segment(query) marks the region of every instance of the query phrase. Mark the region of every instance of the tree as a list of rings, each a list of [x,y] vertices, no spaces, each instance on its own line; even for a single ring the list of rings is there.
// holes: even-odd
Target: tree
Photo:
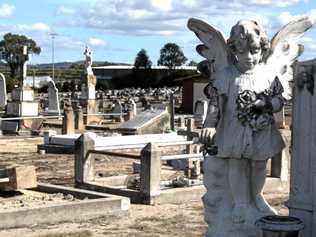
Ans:
[[[148,57],[146,50],[145,49],[141,49],[137,54],[135,60],[134,65],[136,69],[141,68],[147,69],[151,67],[152,63],[149,59],[149,55]]]
[[[186,65],[191,66],[197,66],[198,64],[196,61],[192,60]]]
[[[8,33],[3,36],[3,40],[0,41],[0,49],[2,52],[2,59],[7,62],[10,69],[10,74],[11,78],[15,78],[17,73],[19,69],[22,65],[24,60],[23,57],[23,46],[27,46],[27,53],[29,54],[33,53],[36,54],[40,54],[41,50],[41,48],[37,46],[35,41],[30,38],[25,37],[27,36],[21,35]]]
[[[175,67],[176,66],[180,66],[184,64],[187,60],[187,59],[181,49],[177,44],[173,43],[167,43],[161,48],[160,53],[160,57],[158,61],[158,65],[161,65],[166,66],[171,69]]]

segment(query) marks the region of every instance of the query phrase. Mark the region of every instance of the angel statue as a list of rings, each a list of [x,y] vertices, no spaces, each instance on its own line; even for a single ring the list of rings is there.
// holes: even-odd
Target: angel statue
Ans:
[[[86,45],[84,53],[85,57],[86,57],[85,62],[86,71],[88,75],[93,75],[92,66],[92,53],[91,49],[87,46]]]
[[[236,236],[251,237],[259,236],[255,227],[254,222],[263,216],[276,214],[275,210],[268,204],[263,196],[262,192],[266,177],[266,166],[268,159],[278,154],[284,147],[284,142],[274,122],[273,113],[280,111],[285,101],[291,98],[291,88],[289,83],[293,78],[292,64],[303,51],[303,47],[296,42],[313,24],[309,17],[302,17],[286,25],[270,40],[261,25],[252,20],[242,20],[232,27],[229,37],[226,41],[221,32],[201,20],[191,18],[188,22],[188,27],[204,43],[197,46],[197,52],[206,59],[200,68],[208,68],[210,80],[209,92],[210,104],[201,137],[205,149],[204,170],[204,183],[208,191],[203,197],[205,209],[205,218],[209,226],[206,237],[232,237]]]

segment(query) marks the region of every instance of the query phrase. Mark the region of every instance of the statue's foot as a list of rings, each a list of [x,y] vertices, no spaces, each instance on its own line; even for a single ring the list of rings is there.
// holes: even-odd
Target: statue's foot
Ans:
[[[233,209],[232,212],[232,219],[233,223],[241,223],[245,222],[245,212],[247,208],[247,205],[245,204],[236,204]]]
[[[259,211],[270,215],[277,215],[277,211],[267,203],[267,202],[264,198],[262,194],[258,194],[254,197],[254,201],[256,206]]]

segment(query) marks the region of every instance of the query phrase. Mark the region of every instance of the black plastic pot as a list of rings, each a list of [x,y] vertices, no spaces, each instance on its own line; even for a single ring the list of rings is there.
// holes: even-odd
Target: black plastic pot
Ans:
[[[299,235],[299,231],[304,228],[304,225],[301,220],[295,217],[287,216],[265,216],[260,219],[255,223],[257,227],[259,227],[262,231],[262,237],[298,237]]]

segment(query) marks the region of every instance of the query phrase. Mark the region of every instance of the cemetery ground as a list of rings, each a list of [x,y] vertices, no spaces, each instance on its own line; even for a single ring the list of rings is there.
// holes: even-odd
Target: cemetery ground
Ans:
[[[106,216],[81,222],[67,222],[51,225],[44,224],[25,227],[0,230],[0,237],[7,237],[25,236],[30,237],[57,237],[122,236],[182,236],[186,237],[197,236],[203,236],[206,230],[207,226],[203,219],[203,208],[201,200],[195,200],[182,203],[176,203],[161,204],[152,206],[146,205],[132,204],[128,211],[117,213],[107,214]],[[33,165],[36,167],[38,181],[53,184],[59,184],[67,186],[73,186],[74,182],[74,168],[73,155],[53,154],[48,154],[42,155],[32,151],[26,152],[15,150],[16,153],[6,153],[2,150],[0,154],[0,167],[11,165]],[[117,157],[95,156],[98,162],[96,173],[101,176],[109,176],[123,174],[132,174],[132,169],[131,163],[134,161]],[[284,205],[289,193],[285,191],[282,193],[267,193],[265,194],[270,203],[283,214],[287,214],[287,209]],[[38,205],[21,201],[19,205]],[[57,198],[46,199],[47,202],[58,201]]]

